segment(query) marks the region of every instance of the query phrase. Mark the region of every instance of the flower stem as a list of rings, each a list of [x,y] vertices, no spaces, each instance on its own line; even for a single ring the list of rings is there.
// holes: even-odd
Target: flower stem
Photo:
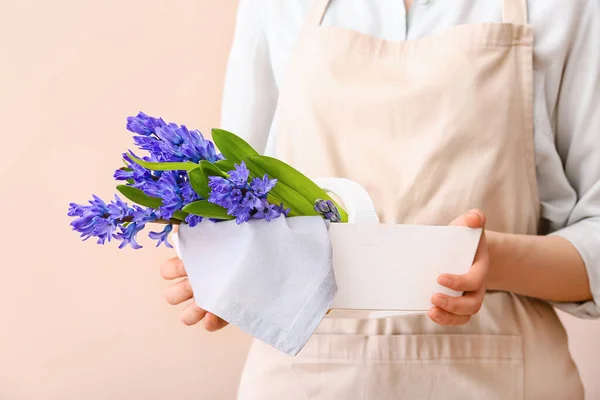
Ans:
[[[179,225],[183,222],[182,221],[178,219],[173,218],[169,220],[162,219],[158,219],[150,222],[153,223],[162,224],[166,225],[170,224]],[[118,221],[123,223],[128,222],[132,222],[133,218],[131,217],[127,217],[123,218],[118,220]],[[102,216],[104,217],[102,218],[106,218],[110,215],[106,214]]]

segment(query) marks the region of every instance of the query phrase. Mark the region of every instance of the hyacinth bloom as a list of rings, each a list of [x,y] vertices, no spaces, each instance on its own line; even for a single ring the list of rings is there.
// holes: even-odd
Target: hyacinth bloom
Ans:
[[[261,199],[262,207],[258,208],[256,212],[253,216],[253,218],[258,219],[264,219],[269,222],[273,219],[280,217],[282,215],[287,216],[290,210],[284,208],[283,203],[278,206],[273,204],[269,204],[266,199]]]
[[[172,246],[168,241],[168,236],[170,232],[171,232],[173,228],[171,224],[167,225],[166,225],[164,229],[160,232],[150,232],[149,235],[150,238],[158,241],[157,246],[157,247],[164,242],[167,247],[172,248]]]
[[[249,172],[244,162],[235,165],[235,169],[229,172],[229,178],[226,178],[214,176],[209,178],[209,187],[211,191],[208,201],[227,209],[229,215],[235,216],[238,224],[249,221],[251,219],[265,219],[269,221],[282,215],[287,216],[289,209],[284,209],[283,205],[277,206],[269,203],[266,199],[269,192],[277,183],[277,179],[270,179],[266,174],[262,179],[254,178],[251,183],[248,183],[249,177]]]
[[[126,181],[130,179],[134,183],[130,186],[141,188],[147,182],[157,179],[157,175],[153,175],[151,171],[133,162],[130,157],[129,153],[123,153],[123,159],[128,166],[124,169],[120,169],[116,171],[113,176],[116,180]]]
[[[115,200],[108,204],[98,197],[93,194],[93,199],[89,201],[89,205],[79,205],[71,202],[68,215],[77,218],[70,223],[74,230],[80,232],[84,241],[92,237],[98,237],[97,243],[102,244],[114,238],[121,241],[120,248],[130,245],[134,248],[142,248],[135,240],[137,233],[143,229],[147,223],[154,222],[159,219],[154,210],[135,205],[131,208],[115,194]],[[163,242],[170,247],[170,244],[164,239],[157,237],[152,238],[159,240],[159,244]]]
[[[144,136],[148,136],[152,135],[155,131],[157,127],[164,126],[168,125],[160,118],[156,118],[149,116],[142,112],[139,112],[137,116],[133,117],[127,117],[127,123],[126,128],[130,131],[138,134]]]
[[[161,218],[168,220],[172,218],[174,213],[182,208],[183,202],[183,198],[181,192],[181,184],[178,178],[179,173],[175,171],[166,171],[161,174],[160,178],[156,181],[147,182],[142,189],[149,196],[162,199],[163,204],[159,209]]]
[[[137,233],[144,229],[147,223],[159,221],[170,221],[176,211],[181,210],[183,206],[200,199],[189,183],[185,171],[151,171],[133,162],[129,154],[139,158],[133,152],[122,154],[127,167],[115,171],[114,178],[119,181],[126,181],[127,185],[142,190],[145,194],[162,200],[162,205],[157,209],[143,208],[136,205],[130,207],[117,197],[115,201],[107,204],[95,195],[88,206],[71,203],[68,215],[77,218],[70,224],[85,240],[96,236],[100,245],[115,239],[122,241],[120,247],[130,246],[134,248],[140,247],[136,240]],[[184,126],[166,122],[162,119],[152,117],[140,111],[136,116],[128,117],[126,129],[140,136],[134,136],[134,143],[142,150],[148,151],[149,155],[141,159],[154,162],[197,162],[205,160],[214,162],[224,158],[217,153],[213,143],[205,139],[199,131],[191,130]],[[171,246],[166,239],[172,228],[170,224],[161,232],[151,232],[150,237],[167,246]],[[193,227],[202,222],[202,216],[188,215],[184,221]]]
[[[278,179],[271,179],[267,173],[261,172],[262,168],[252,164],[252,175],[244,161],[233,164],[218,153],[214,144],[204,138],[198,130],[189,130],[186,126],[168,122],[141,112],[128,118],[126,128],[134,134],[134,143],[138,149],[147,153],[140,157],[130,150],[123,154],[124,167],[114,171],[114,178],[122,183],[117,188],[123,195],[137,204],[130,206],[118,197],[108,203],[95,196],[85,205],[71,203],[68,213],[73,219],[70,226],[86,240],[94,236],[100,245],[115,239],[120,242],[119,249],[129,246],[135,249],[141,248],[136,236],[149,224],[162,224],[164,228],[150,231],[148,237],[171,248],[168,238],[173,229],[173,224],[187,223],[191,228],[201,223],[205,214],[212,223],[227,220],[233,216],[238,224],[257,219],[268,221],[281,217],[287,217],[292,209],[297,216],[304,205],[297,203],[297,197],[287,195],[276,187]],[[235,161],[258,155],[250,146],[238,137],[226,131],[214,130],[213,135],[221,150]],[[315,203],[315,210],[325,218],[333,222],[341,221],[340,213],[333,202],[320,200]],[[277,174],[281,165],[269,170],[269,164],[264,167],[269,174]],[[234,165],[234,169],[224,172],[223,166]],[[288,168],[288,179],[295,173]],[[281,200],[285,202],[290,208],[285,208]],[[293,181],[299,182],[297,173]],[[309,198],[318,197],[313,194]]]
[[[324,200],[318,199],[315,203],[314,209],[320,214],[324,216],[324,218],[332,222],[341,222],[341,216],[339,211],[335,205],[331,200]]]
[[[181,162],[185,161],[198,162],[202,160],[213,162],[223,159],[221,155],[217,154],[214,144],[204,138],[200,131],[194,130],[190,130],[184,125],[178,125],[174,123],[167,123],[159,118],[151,117],[140,111],[137,116],[128,118],[126,127],[130,131],[139,135],[134,137],[134,142],[141,150],[145,150],[149,152],[153,161],[166,162]]]

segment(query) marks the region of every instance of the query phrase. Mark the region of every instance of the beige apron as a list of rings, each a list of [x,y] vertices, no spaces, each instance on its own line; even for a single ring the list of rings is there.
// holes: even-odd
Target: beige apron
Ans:
[[[423,39],[400,42],[388,41],[344,29],[319,26],[330,1],[316,0],[309,14],[280,92],[280,102],[275,121],[277,155],[310,176],[347,177],[363,185],[371,193],[382,222],[444,225],[471,208],[481,208],[488,217],[487,229],[511,233],[536,234],[540,214],[534,162],[532,64],[533,30],[527,24],[526,0],[504,0],[504,22],[462,25]],[[544,302],[501,292],[489,292],[480,311],[466,326],[444,327],[431,322],[426,314],[367,320],[325,319],[298,357],[290,357],[259,342],[253,344],[240,385],[239,400],[344,399],[583,399],[583,389],[578,372],[568,352],[566,333],[551,306]]]

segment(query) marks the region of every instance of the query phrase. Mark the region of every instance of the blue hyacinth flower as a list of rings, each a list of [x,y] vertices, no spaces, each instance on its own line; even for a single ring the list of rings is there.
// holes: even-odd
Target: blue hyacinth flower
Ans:
[[[140,207],[136,205],[130,207],[116,195],[112,202],[108,204],[98,197],[93,194],[93,199],[89,201],[89,205],[82,205],[71,203],[67,214],[72,217],[77,217],[71,223],[72,229],[80,233],[84,241],[92,237],[97,237],[99,245],[108,242],[113,238],[121,241],[120,249],[130,244],[133,248],[142,248],[136,241],[136,234],[143,229],[147,223],[155,221],[159,219],[157,214],[153,209]]]
[[[157,128],[167,124],[160,118],[156,118],[149,116],[142,112],[139,112],[137,116],[133,117],[128,117],[126,126],[127,130],[144,136],[148,136],[153,134]]]
[[[137,116],[128,118],[127,123],[127,129],[132,132],[141,136],[134,136],[134,143],[142,150],[149,151],[151,156],[158,162],[182,162],[189,161],[197,163],[202,160],[213,162],[223,159],[222,155],[218,154],[213,143],[205,139],[199,130],[190,130],[184,125],[180,125],[173,123],[167,123],[160,118],[155,118],[140,112]]]
[[[121,249],[129,245],[134,249],[139,249],[143,247],[137,243],[136,238],[137,234],[146,226],[144,224],[136,223],[130,223],[125,227],[121,225],[120,227],[120,232],[115,234],[114,237],[115,238],[122,241],[119,247]]]
[[[196,226],[201,222],[202,222],[203,218],[200,216],[190,214],[186,217],[185,222],[192,228]]]
[[[314,208],[319,214],[323,215],[324,218],[332,222],[341,222],[341,216],[339,211],[335,205],[331,200],[326,200],[318,199],[315,203]]]
[[[235,165],[235,169],[228,172],[229,178],[210,176],[208,185],[211,190],[209,196],[208,201],[227,209],[228,214],[234,216],[238,225],[251,219],[263,219],[270,221],[282,215],[286,216],[290,212],[281,206],[272,205],[268,203],[267,198],[268,194],[277,183],[277,179],[271,179],[266,175],[262,178],[255,178],[248,185],[249,172],[244,162]]]
[[[149,233],[149,237],[154,240],[157,240],[157,244],[156,247],[160,246],[160,244],[164,243],[168,248],[172,248],[172,246],[168,241],[168,236],[172,230],[173,228],[172,224],[168,224],[170,225],[166,225],[162,232],[151,232]]]
[[[246,166],[243,160],[240,165],[235,165],[235,169],[229,172],[229,180],[233,185],[236,189],[245,189],[248,182],[249,176],[249,171]]]

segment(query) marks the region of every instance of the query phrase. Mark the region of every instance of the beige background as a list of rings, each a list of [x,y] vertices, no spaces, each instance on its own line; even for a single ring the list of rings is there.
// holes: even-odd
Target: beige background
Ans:
[[[119,154],[131,145],[131,137],[124,127],[126,117],[140,110],[207,131],[218,124],[224,69],[234,27],[236,0],[119,1],[33,0],[0,0],[0,120],[3,124],[0,171],[2,225],[0,243],[3,253],[0,286],[0,399],[68,400],[83,399],[233,399],[250,338],[232,327],[211,336],[198,327],[187,328],[178,322],[179,308],[167,306],[161,294],[166,285],[159,277],[159,262],[172,255],[170,251],[154,249],[144,237],[145,251],[119,250],[113,245],[102,247],[91,242],[81,243],[68,226],[67,206],[70,201],[85,202],[93,192],[106,199],[114,193],[112,170],[120,165]],[[600,383],[593,377],[600,364],[600,323],[569,320],[573,348],[589,391],[589,399],[600,399]]]

